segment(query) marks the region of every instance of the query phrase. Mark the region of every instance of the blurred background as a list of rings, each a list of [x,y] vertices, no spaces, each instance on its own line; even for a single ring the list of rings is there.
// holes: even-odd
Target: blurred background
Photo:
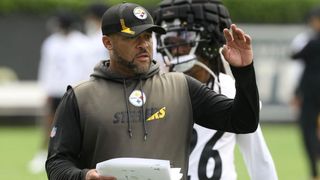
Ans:
[[[100,2],[110,5],[120,2],[116,0],[97,1],[85,0],[0,0],[0,7],[0,179],[46,179],[45,173],[33,173],[29,171],[28,164],[41,145],[43,136],[41,127],[45,110],[46,96],[37,81],[40,58],[40,52],[42,43],[49,34],[47,20],[56,9],[63,7],[75,12],[79,17],[78,29],[83,32],[83,14],[87,6],[94,2]],[[290,59],[290,44],[296,35],[306,30],[305,17],[306,13],[313,7],[320,4],[318,0],[223,0],[231,15],[232,21],[250,34],[253,40],[254,58],[258,85],[262,102],[261,125],[265,138],[273,157],[280,179],[287,180],[301,180],[308,179],[308,168],[299,129],[297,123],[297,110],[289,105],[301,73],[303,66],[297,62]],[[152,12],[161,0],[126,0],[130,2],[141,4]],[[240,155],[237,158],[239,179],[249,179]]]

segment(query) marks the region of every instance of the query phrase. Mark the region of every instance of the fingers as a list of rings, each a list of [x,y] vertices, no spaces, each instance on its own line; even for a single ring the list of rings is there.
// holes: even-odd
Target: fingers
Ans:
[[[115,177],[107,176],[100,176],[97,171],[96,169],[92,169],[88,171],[85,178],[87,180],[116,180],[116,178]]]
[[[223,30],[225,38],[226,38],[226,42],[230,42],[234,40],[237,41],[241,41],[246,42],[247,38],[243,30],[239,28],[234,24],[233,23],[230,27],[230,30],[226,29],[226,28]]]
[[[252,41],[250,36],[246,34],[245,33],[245,37],[246,41],[245,41],[247,45],[251,45],[251,41]]]
[[[232,34],[235,40],[244,41],[246,41],[245,34],[243,30],[239,28],[234,24],[231,25]]]
[[[100,177],[101,180],[116,180],[116,178],[114,177]]]
[[[223,31],[225,38],[227,43],[233,41],[233,37],[230,31],[232,30],[229,31],[226,27]]]
[[[87,173],[85,179],[88,180],[95,180],[99,179],[99,176],[96,170],[94,169],[90,169]]]

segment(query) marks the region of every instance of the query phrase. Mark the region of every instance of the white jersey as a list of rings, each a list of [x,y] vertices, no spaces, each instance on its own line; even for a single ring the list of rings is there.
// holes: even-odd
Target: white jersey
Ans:
[[[73,85],[81,81],[89,79],[88,61],[93,61],[90,57],[90,51],[88,47],[88,39],[85,35],[80,32],[76,31],[72,31],[67,35],[59,33],[55,33],[49,36],[44,42],[42,46],[41,53],[41,59],[39,69],[39,82],[41,86],[49,96],[56,97],[62,97],[65,92],[68,85]],[[91,73],[93,68],[90,68]]]
[[[224,180],[236,180],[237,176],[234,163],[234,151],[236,142],[239,146],[249,173],[251,180],[278,180],[274,164],[271,156],[263,137],[261,130],[259,126],[256,132],[248,134],[237,134],[213,130],[205,128],[195,123],[193,133],[193,137],[191,147],[191,153],[189,159],[188,180],[203,180],[207,179]],[[221,88],[221,93],[230,98],[235,97],[235,87],[233,78],[227,75],[220,73],[219,76]]]

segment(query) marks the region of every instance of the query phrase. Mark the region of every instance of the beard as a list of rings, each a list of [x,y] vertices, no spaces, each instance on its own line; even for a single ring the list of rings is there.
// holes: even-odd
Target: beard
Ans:
[[[115,58],[117,63],[129,71],[132,72],[137,75],[144,74],[145,74],[149,71],[151,64],[151,58],[147,65],[143,64],[142,65],[134,63],[134,59],[137,55],[131,60],[121,57],[120,53],[115,49],[114,50],[114,58]],[[144,51],[142,52],[147,52],[145,51]],[[141,51],[140,53],[142,53]]]

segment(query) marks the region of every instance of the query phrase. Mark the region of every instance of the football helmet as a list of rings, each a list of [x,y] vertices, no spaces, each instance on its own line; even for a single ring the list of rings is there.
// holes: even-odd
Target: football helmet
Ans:
[[[196,64],[198,63],[197,58],[199,56],[203,59],[208,60],[209,63],[218,64],[217,59],[220,59],[219,48],[226,42],[223,33],[223,28],[230,28],[231,22],[229,12],[220,0],[163,0],[160,4],[158,9],[154,13],[155,24],[160,25],[168,32],[164,35],[157,35],[157,51],[161,53],[164,61],[171,71],[177,71],[184,72],[192,68]],[[212,65],[214,70],[220,67],[216,65]]]

